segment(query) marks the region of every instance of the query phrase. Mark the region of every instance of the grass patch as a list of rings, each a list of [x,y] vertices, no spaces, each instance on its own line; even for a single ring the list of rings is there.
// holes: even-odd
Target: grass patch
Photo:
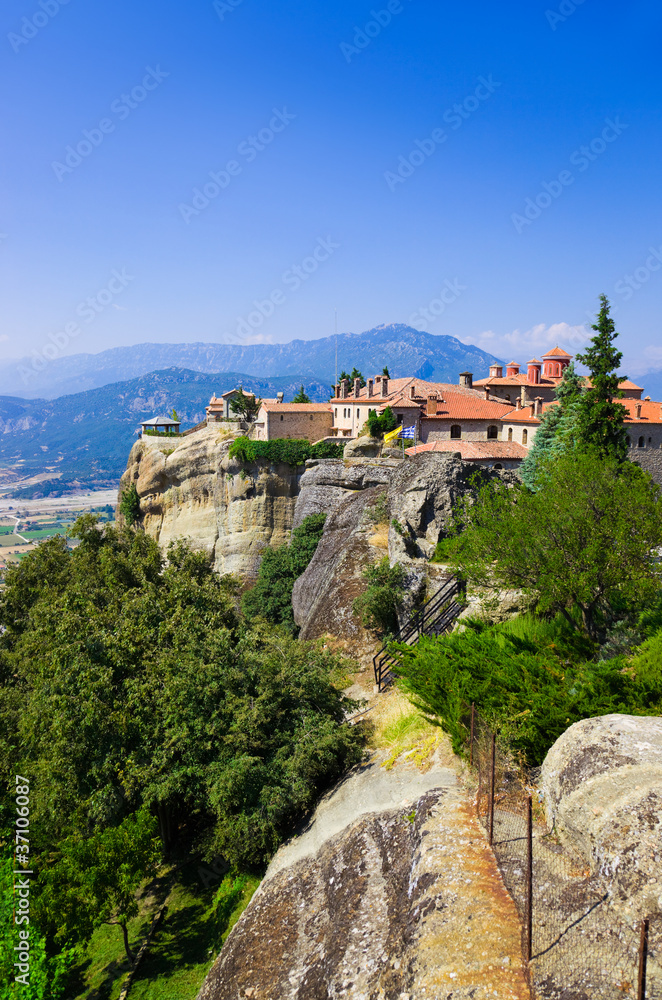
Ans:
[[[76,1000],[117,1000],[125,977],[130,967],[123,948],[121,930],[118,926],[102,925],[93,934],[82,954],[80,963],[73,969],[69,984],[70,996]],[[132,948],[137,948],[147,932],[150,921],[150,913],[144,912],[129,922],[129,938]]]
[[[413,706],[397,687],[392,687],[387,694],[381,696],[370,717],[374,727],[370,744],[379,750],[386,751],[386,758],[381,765],[389,771],[401,758],[415,764],[420,770],[425,771],[431,768],[436,751],[441,750],[450,758],[450,750],[447,738],[439,727],[431,725]]]

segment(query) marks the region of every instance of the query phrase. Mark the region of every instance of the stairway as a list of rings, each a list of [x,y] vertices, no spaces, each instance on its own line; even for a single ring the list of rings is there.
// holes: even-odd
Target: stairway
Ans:
[[[401,629],[379,650],[373,659],[375,682],[379,692],[384,691],[394,680],[392,668],[397,661],[397,656],[393,655],[390,648],[394,642],[415,645],[423,634],[436,636],[450,631],[459,615],[465,606],[464,599],[467,586],[455,576],[449,578],[429,601],[414,613]]]

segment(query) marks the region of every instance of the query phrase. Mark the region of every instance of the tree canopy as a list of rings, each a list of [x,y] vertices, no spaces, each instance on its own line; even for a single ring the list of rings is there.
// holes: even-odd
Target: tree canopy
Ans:
[[[604,458],[625,461],[628,452],[625,427],[623,422],[627,412],[626,408],[616,401],[624,395],[619,388],[620,378],[618,371],[623,354],[614,347],[614,340],[618,336],[610,311],[610,305],[606,295],[600,295],[600,311],[592,328],[596,333],[585,352],[577,355],[577,360],[589,368],[591,385],[583,392],[576,408],[576,444],[584,450],[592,450]]]
[[[300,389],[296,394],[293,399],[293,403],[305,404],[311,402],[310,398],[305,392],[303,384],[301,384]]]
[[[368,431],[372,437],[381,438],[390,431],[395,429],[399,425],[400,420],[394,413],[391,407],[387,406],[380,415],[375,409],[369,413],[367,420]]]
[[[230,398],[230,408],[232,412],[238,414],[248,421],[254,420],[257,415],[262,404],[262,400],[257,398],[252,394],[243,393],[243,389],[240,385],[238,395]]]
[[[561,612],[571,623],[578,623],[590,638],[598,641],[620,606],[629,601],[641,604],[657,593],[661,574],[653,551],[662,543],[662,501],[659,489],[637,465],[603,459],[597,453],[568,452],[546,463],[539,479],[540,488],[534,494],[524,486],[511,486],[501,483],[489,483],[457,508],[455,559],[457,569],[469,579],[493,588],[518,588],[527,593],[540,612]]]

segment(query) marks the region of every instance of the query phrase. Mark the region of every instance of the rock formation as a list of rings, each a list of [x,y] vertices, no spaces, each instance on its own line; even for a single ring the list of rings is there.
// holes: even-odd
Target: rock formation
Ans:
[[[565,843],[589,862],[593,870],[601,876],[612,894],[614,902],[628,918],[639,918],[662,910],[662,718],[613,714],[584,720],[574,724],[558,739],[546,756],[541,773],[541,782],[548,819]]]
[[[222,439],[217,428],[212,425],[185,437],[157,440],[144,439],[133,446],[120,486],[120,493],[133,481],[140,498],[142,521],[145,531],[157,540],[165,551],[170,541],[187,538],[192,546],[209,553],[215,570],[220,573],[234,573],[250,578],[257,575],[262,550],[268,545],[277,546],[289,541],[302,468],[258,462],[246,466],[228,457],[229,442]]]

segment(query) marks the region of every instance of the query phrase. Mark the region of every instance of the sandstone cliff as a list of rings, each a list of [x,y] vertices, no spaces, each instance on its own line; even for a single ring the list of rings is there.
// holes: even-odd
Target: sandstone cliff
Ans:
[[[172,540],[187,539],[195,548],[209,553],[215,570],[220,573],[235,573],[248,578],[257,576],[262,549],[268,545],[277,546],[289,541],[302,469],[296,470],[288,465],[272,465],[261,462],[245,466],[228,457],[229,443],[219,435],[218,427],[210,426],[183,438],[139,441],[133,447],[120,486],[120,492],[134,481],[140,498],[142,521],[145,531],[157,540],[164,551]]]

